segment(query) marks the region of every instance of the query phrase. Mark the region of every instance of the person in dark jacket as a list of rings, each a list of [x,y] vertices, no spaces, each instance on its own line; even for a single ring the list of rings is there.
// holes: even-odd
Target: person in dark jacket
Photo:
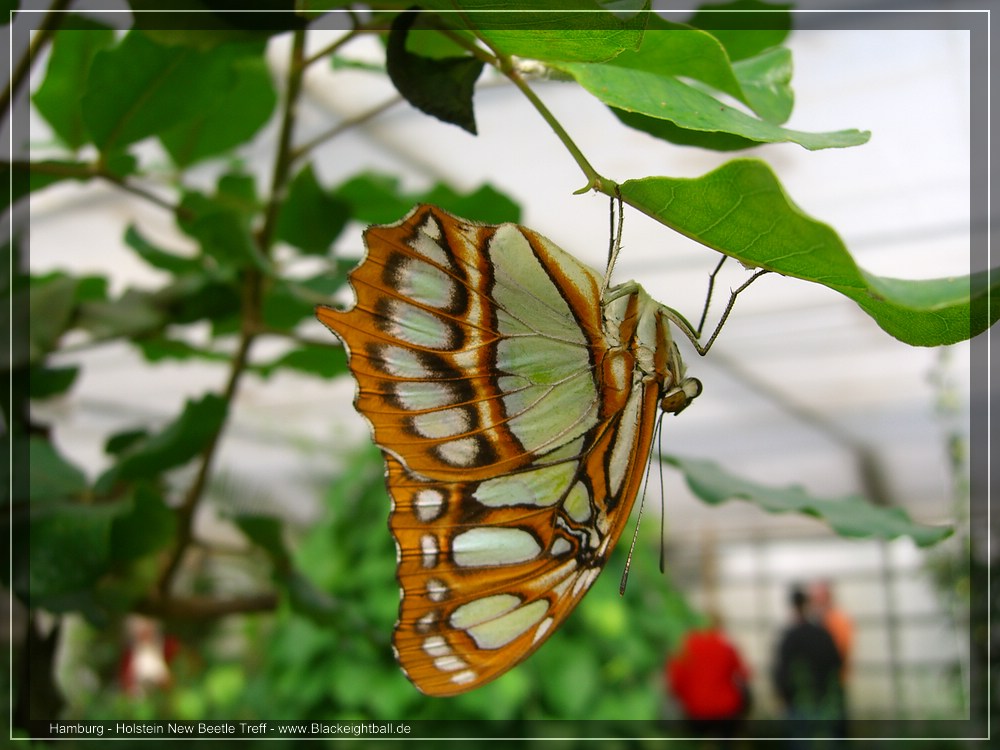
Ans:
[[[793,587],[791,594],[793,621],[783,632],[778,643],[772,676],[775,689],[784,709],[786,718],[794,722],[790,729],[795,737],[835,736],[843,722],[844,698],[841,680],[842,659],[829,631],[808,619],[808,595],[799,587]]]

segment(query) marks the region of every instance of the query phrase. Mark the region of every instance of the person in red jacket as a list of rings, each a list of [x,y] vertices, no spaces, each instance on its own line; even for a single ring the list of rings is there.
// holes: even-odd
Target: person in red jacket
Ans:
[[[727,736],[733,735],[748,712],[750,696],[749,689],[750,671],[737,650],[724,635],[720,616],[712,611],[707,627],[689,632],[678,653],[669,658],[666,667],[666,677],[669,690],[677,700],[690,728],[699,733],[716,733]]]

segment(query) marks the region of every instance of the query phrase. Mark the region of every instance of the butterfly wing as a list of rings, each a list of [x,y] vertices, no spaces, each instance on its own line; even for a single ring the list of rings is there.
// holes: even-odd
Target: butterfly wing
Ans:
[[[454,695],[491,680],[528,656],[565,618],[599,574],[627,518],[646,463],[660,390],[654,379],[634,385],[635,356],[617,340],[630,341],[640,318],[635,295],[620,301],[622,325],[609,343],[602,314],[599,276],[537,234],[516,225],[487,226],[464,221],[431,206],[419,206],[398,224],[371,228],[365,233],[367,256],[350,277],[358,301],[348,312],[320,306],[316,315],[344,341],[358,385],[356,406],[372,425],[374,439],[386,455],[388,486],[394,502],[389,524],[397,544],[402,598],[394,643],[401,666],[417,687],[432,695]]]

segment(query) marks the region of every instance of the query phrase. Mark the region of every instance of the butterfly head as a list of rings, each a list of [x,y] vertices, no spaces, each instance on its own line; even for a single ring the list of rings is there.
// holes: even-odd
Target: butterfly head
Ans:
[[[673,388],[667,391],[662,398],[660,404],[662,411],[677,414],[684,410],[702,391],[702,384],[697,378],[684,378]]]
[[[669,372],[673,374],[671,385],[665,388],[660,403],[661,410],[666,413],[678,414],[686,408],[702,391],[702,384],[698,379],[686,376],[684,365],[675,342],[671,341],[669,345],[670,353],[668,366]]]

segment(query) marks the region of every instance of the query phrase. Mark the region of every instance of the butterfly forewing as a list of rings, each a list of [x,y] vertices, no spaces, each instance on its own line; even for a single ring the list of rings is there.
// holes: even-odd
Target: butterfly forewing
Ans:
[[[532,231],[510,224],[489,227],[459,219],[431,206],[419,206],[400,223],[366,230],[366,260],[349,276],[358,300],[348,312],[319,307],[317,316],[345,342],[358,386],[356,406],[372,425],[374,438],[386,456],[388,486],[394,503],[389,522],[397,547],[402,598],[394,645],[402,668],[418,688],[431,695],[453,695],[490,681],[530,655],[566,617],[596,578],[622,531],[645,469],[656,411],[668,387],[677,385],[679,364],[658,306],[636,286],[602,307],[600,276]]]

